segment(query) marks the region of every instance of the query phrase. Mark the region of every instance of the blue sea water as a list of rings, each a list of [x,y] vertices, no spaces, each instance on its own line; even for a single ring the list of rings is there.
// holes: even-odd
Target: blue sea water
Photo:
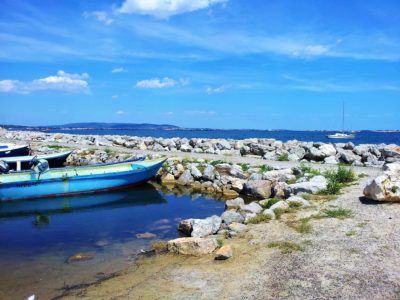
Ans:
[[[283,141],[294,140],[320,142],[330,142],[339,143],[347,140],[333,140],[328,138],[327,135],[335,133],[336,132],[318,131],[294,131],[282,130],[278,131],[256,130],[66,130],[56,129],[49,132],[57,132],[74,134],[107,135],[122,135],[146,137],[155,137],[170,138],[174,137],[199,138],[217,138],[234,139],[257,138],[271,138]],[[366,131],[361,131],[356,133],[356,137],[351,140],[354,144],[395,144],[400,145],[400,132]]]
[[[72,285],[95,281],[99,277],[119,270],[133,263],[137,253],[144,249],[149,249],[150,243],[159,240],[166,240],[178,237],[177,225],[182,218],[204,218],[214,214],[220,215],[224,209],[224,202],[202,196],[166,194],[149,185],[144,185],[134,189],[110,193],[49,199],[0,203],[0,298],[9,299],[24,299],[33,293],[40,299],[48,299],[56,296],[64,285]],[[67,259],[78,252],[96,252],[95,258],[84,262],[66,263]],[[157,235],[153,238],[139,238],[135,235],[147,232]]]

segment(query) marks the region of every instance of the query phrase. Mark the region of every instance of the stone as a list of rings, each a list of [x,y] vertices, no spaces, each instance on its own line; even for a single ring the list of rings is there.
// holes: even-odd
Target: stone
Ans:
[[[184,238],[178,238],[167,242],[167,247],[168,251],[174,253],[178,254],[195,256],[199,256],[212,253],[218,246],[218,244],[215,238],[209,238],[189,237]]]
[[[249,220],[257,216],[257,214],[255,213],[251,213],[245,212],[243,213],[244,219],[244,223],[246,223],[247,224]]]
[[[286,194],[285,192],[288,186],[289,185],[285,182],[277,182],[273,188],[273,195],[275,198],[284,199],[286,198]]]
[[[223,192],[223,196],[227,198],[235,198],[239,196],[239,193],[235,191],[230,189],[225,189],[224,187]]]
[[[167,173],[167,174],[161,177],[161,183],[164,184],[174,184],[176,181],[174,175],[173,175],[169,173]]]
[[[221,225],[222,221],[221,217],[215,215],[204,219],[193,219],[192,224],[192,229],[191,236],[194,237],[203,237],[214,234],[218,231]]]
[[[400,202],[400,175],[394,175],[384,174],[373,179],[369,181],[364,189],[364,196],[370,199],[387,202]]]
[[[231,258],[233,254],[232,248],[230,245],[226,245],[224,246],[223,246],[219,249],[216,251],[215,256],[215,260],[225,260]]]
[[[78,262],[87,261],[92,259],[96,256],[96,252],[92,251],[88,251],[90,252],[79,252],[71,256],[67,259],[67,263],[74,263]]]
[[[280,181],[286,181],[287,177],[293,174],[293,170],[289,168],[289,169],[274,170],[263,173],[263,178],[264,180],[268,180],[273,182]]]
[[[229,230],[234,231],[238,233],[240,233],[248,230],[248,229],[247,225],[235,222],[234,222],[232,223],[228,226],[228,228]]]
[[[315,194],[321,190],[325,189],[327,186],[327,181],[325,177],[321,175],[317,175],[310,179],[310,181],[297,183],[288,185],[285,191],[286,196],[287,195],[305,193],[311,194]]]
[[[242,205],[240,208],[241,211],[247,213],[253,213],[257,214],[261,212],[263,209],[258,203],[254,202],[251,203],[246,205]]]
[[[305,207],[310,206],[310,205],[309,201],[306,200],[301,197],[297,196],[291,196],[291,197],[286,200],[290,207],[291,203],[293,203],[293,205],[301,207]]]
[[[233,190],[239,193],[243,191],[244,185],[241,179],[235,179],[237,180],[232,180],[231,186],[232,190]]]
[[[295,154],[293,153],[292,153],[288,155],[288,160],[291,161],[299,161],[301,158]]]
[[[271,196],[271,181],[265,180],[250,180],[246,182],[244,186],[244,190],[246,194],[254,197],[263,199],[268,198]]]
[[[327,164],[333,164],[337,165],[339,162],[337,158],[335,157],[337,156],[329,156],[325,158],[324,161]]]
[[[191,235],[193,228],[193,219],[184,219],[186,220],[181,220],[178,225],[178,229],[179,231],[187,236],[191,236]]]
[[[335,156],[337,152],[333,145],[329,144],[324,144],[320,146],[319,149],[325,157],[334,156]]]
[[[319,161],[323,160],[326,156],[322,151],[315,147],[310,147],[309,150],[306,155],[306,158],[311,159],[309,160]]]
[[[203,176],[202,174],[195,165],[193,165],[193,164],[189,166],[189,169],[191,174],[194,178],[198,180],[199,179]]]
[[[394,173],[392,174],[400,173],[400,163],[388,163],[390,164],[385,164],[383,168],[384,171],[387,172]]]
[[[271,221],[272,220],[276,218],[274,211],[270,208],[269,209],[265,209],[262,213],[263,214],[270,217]]]
[[[270,210],[275,211],[277,209],[288,209],[289,207],[288,203],[282,200],[283,201],[279,201],[271,206],[270,209]]]
[[[235,210],[226,210],[221,216],[222,222],[228,225],[229,225],[234,222],[239,223],[243,223],[244,221],[244,217],[239,213]]]
[[[205,180],[213,181],[215,179],[216,175],[214,166],[210,165],[207,165],[205,169],[204,168],[203,177]]]
[[[146,233],[140,233],[136,234],[136,238],[145,239],[149,239],[156,238],[157,236],[156,234],[148,232],[144,232]]]
[[[185,170],[182,175],[181,175],[177,181],[178,184],[185,185],[189,185],[192,181],[193,183],[194,179],[191,174],[190,170]]]
[[[245,205],[245,203],[243,199],[238,197],[238,198],[233,199],[231,200],[227,200],[225,203],[225,208],[228,209],[238,209],[243,205]]]
[[[349,150],[343,150],[339,152],[340,156],[340,160],[345,163],[349,164],[353,164],[356,161],[360,161],[361,163],[361,157],[353,153],[353,151]]]

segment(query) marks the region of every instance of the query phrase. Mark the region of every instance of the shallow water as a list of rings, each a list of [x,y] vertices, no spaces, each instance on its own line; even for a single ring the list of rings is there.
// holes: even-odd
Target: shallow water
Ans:
[[[178,237],[177,224],[181,219],[193,217],[202,218],[215,214],[222,214],[225,204],[217,200],[203,197],[167,195],[149,185],[144,185],[139,188],[127,191],[65,198],[0,203],[0,299],[23,299],[33,293],[41,299],[49,299],[61,293],[63,287],[92,282],[134,263],[136,255],[143,249],[149,249],[152,242]],[[79,252],[95,252],[94,258],[87,261],[68,263],[66,259]],[[136,234],[147,232],[155,234],[155,238],[137,238]]]

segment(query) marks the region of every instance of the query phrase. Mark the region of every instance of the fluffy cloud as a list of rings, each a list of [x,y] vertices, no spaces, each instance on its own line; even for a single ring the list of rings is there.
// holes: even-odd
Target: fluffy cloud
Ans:
[[[115,68],[110,72],[114,73],[118,73],[127,72],[127,70],[126,69],[122,67],[117,67],[119,68]]]
[[[174,87],[179,85],[183,86],[189,84],[188,80],[183,79],[175,80],[167,77],[161,78],[163,79],[157,78],[149,79],[145,80],[137,81],[136,86],[137,88],[150,89],[154,89],[167,88]]]
[[[109,17],[107,12],[101,11],[93,11],[91,12],[84,12],[83,16],[87,19],[92,17],[96,19],[98,21],[107,25],[109,25],[113,23],[114,21],[115,20]]]
[[[57,75],[47,77],[26,82],[17,80],[0,80],[0,92],[11,92],[29,94],[27,93],[38,91],[50,91],[73,92],[88,92],[88,82],[89,76],[87,73],[77,74],[70,74],[61,70],[57,72]]]
[[[326,45],[308,45],[300,49],[296,49],[293,53],[294,56],[320,56],[328,53],[331,47]]]
[[[159,18],[167,18],[171,16],[185,13],[207,8],[212,5],[218,3],[223,3],[229,0],[126,0],[122,5],[117,11],[121,13],[135,13],[145,15],[150,15]]]

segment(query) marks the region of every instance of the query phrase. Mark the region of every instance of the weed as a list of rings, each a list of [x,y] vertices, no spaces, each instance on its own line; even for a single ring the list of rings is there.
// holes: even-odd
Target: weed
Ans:
[[[335,218],[342,219],[349,218],[353,217],[353,213],[352,210],[348,209],[340,208],[332,208],[328,209],[324,209],[323,212],[325,216],[326,217],[331,218]]]
[[[280,219],[283,214],[286,213],[293,212],[293,209],[287,208],[289,209],[287,209],[278,208],[274,210],[275,215],[276,219]]]
[[[224,242],[225,244],[224,240],[220,239],[217,239],[218,248],[219,247],[220,247],[224,246]]]
[[[302,203],[298,202],[290,202],[289,204],[289,208],[298,208],[302,207]]]
[[[271,216],[267,215],[260,213],[262,214],[259,214],[254,217],[250,218],[247,222],[247,224],[257,224],[269,221],[270,219],[271,221]]]
[[[151,248],[154,250],[158,252],[162,252],[167,250],[167,242],[163,241],[158,241],[153,243],[152,242]]]
[[[279,248],[283,254],[287,254],[291,253],[295,251],[304,251],[304,246],[290,241],[286,241],[282,240],[283,241],[275,241],[268,243],[267,247],[268,246],[270,248]]]
[[[272,198],[268,200],[269,201],[262,206],[266,209],[268,209],[269,208],[276,203],[282,200],[279,199],[277,198]]]
[[[215,165],[226,163],[224,161],[220,160],[215,160],[210,163],[212,166],[217,166]]]
[[[335,181],[339,183],[349,183],[355,181],[355,180],[357,176],[356,175],[351,168],[346,168],[342,166],[339,166],[336,171],[329,171],[325,172],[325,176],[329,179],[327,180]]]
[[[309,222],[310,218],[303,218],[297,221],[288,222],[287,225],[293,229],[300,233],[305,234],[311,233],[313,229],[311,224]]]
[[[358,223],[357,226],[357,227],[361,228],[365,227],[368,223],[369,222],[360,222],[362,223]]]
[[[360,173],[359,175],[358,173],[358,178],[361,178],[359,179],[363,178],[368,177],[368,174],[364,173]]]
[[[290,179],[287,181],[287,184],[292,184],[296,183],[298,178],[295,177]]]
[[[264,173],[272,170],[274,169],[270,166],[266,165],[261,165],[257,168],[259,168],[259,172],[262,173]]]
[[[305,163],[301,163],[299,167],[301,171],[302,175],[303,174],[307,173],[315,176],[321,175],[321,172],[318,170],[306,165]]]
[[[319,191],[318,194],[321,195],[335,195],[339,194],[343,186],[341,183],[335,180],[328,178],[327,188],[326,186],[326,188]]]
[[[277,157],[277,161],[289,161],[288,154],[286,153],[284,153],[282,154]]]
[[[348,236],[348,237],[356,235],[356,232],[354,231],[348,231],[347,233],[346,231],[346,236]]]
[[[66,148],[70,148],[68,147],[54,144],[46,146],[51,149],[55,149],[56,150]]]
[[[247,172],[250,168],[250,165],[246,163],[242,163],[244,164],[240,164],[241,168],[243,172]]]
[[[112,149],[108,148],[107,148],[103,151],[109,156],[111,156],[115,154],[115,153]]]

